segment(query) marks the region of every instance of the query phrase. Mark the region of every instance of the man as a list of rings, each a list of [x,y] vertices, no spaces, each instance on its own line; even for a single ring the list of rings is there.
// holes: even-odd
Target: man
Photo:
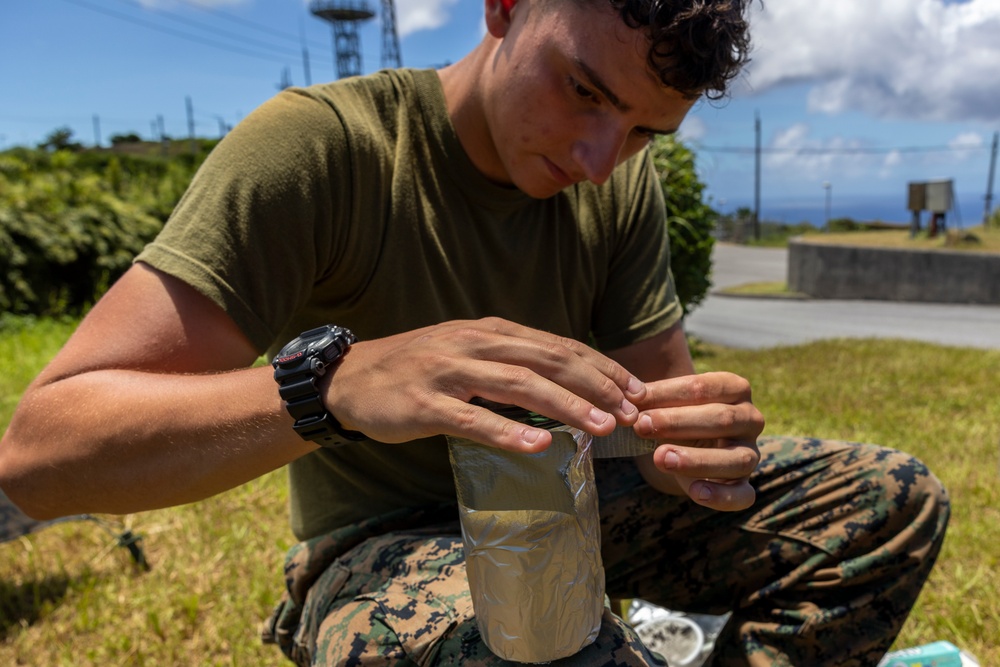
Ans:
[[[519,452],[540,452],[551,440],[547,432],[511,422],[471,402],[473,398],[515,404],[600,436],[622,427],[662,444],[650,456],[597,462],[607,587],[612,598],[640,597],[674,608],[734,614],[715,656],[716,664],[874,665],[898,631],[938,552],[947,516],[946,498],[937,480],[912,457],[877,447],[797,439],[755,440],[764,426],[744,379],[725,373],[694,375],[669,274],[662,198],[645,149],[652,135],[674,132],[698,97],[720,95],[746,58],[744,2],[617,0],[484,0],[487,34],[473,53],[441,72],[401,70],[281,94],[252,115],[216,148],[160,236],[89,314],[68,344],[25,394],[0,449],[0,484],[29,514],[41,518],[85,510],[122,513],[195,501],[289,464],[293,531],[303,542],[288,555],[288,593],[264,632],[298,662],[320,664],[497,664],[474,628],[443,433]],[[609,611],[597,640],[567,662],[571,664],[663,664]],[[289,347],[278,359],[280,395],[270,368],[249,368],[262,351],[272,355],[307,329],[307,338],[333,336],[327,373],[304,371],[302,348]]]

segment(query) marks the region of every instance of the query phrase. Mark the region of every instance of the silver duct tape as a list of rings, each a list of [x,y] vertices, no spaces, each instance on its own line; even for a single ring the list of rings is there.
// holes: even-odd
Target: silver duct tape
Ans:
[[[619,427],[607,436],[601,436],[593,438],[593,457],[601,459],[606,458],[631,457],[652,453],[657,447],[656,441],[643,439],[636,435],[633,429],[629,427]]]
[[[574,654],[594,641],[599,633],[604,606],[605,582],[600,550],[599,510],[591,456],[591,436],[575,429],[563,427],[552,430],[553,444],[545,452],[533,455],[514,455],[464,440],[449,438],[452,462],[460,504],[460,515],[470,590],[480,632],[487,646],[500,658],[523,663],[545,663]]]

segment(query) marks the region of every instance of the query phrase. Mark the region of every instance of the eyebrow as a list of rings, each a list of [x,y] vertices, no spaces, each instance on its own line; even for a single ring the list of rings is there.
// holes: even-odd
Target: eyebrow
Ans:
[[[596,71],[577,57],[573,61],[578,68],[588,79],[590,84],[599,90],[611,103],[616,108],[621,111],[626,112],[631,110],[631,105],[621,101],[618,97],[607,85]]]
[[[579,70],[584,74],[590,84],[594,87],[617,109],[623,112],[629,112],[633,107],[620,99],[607,85],[596,71],[578,57],[574,59],[574,63]],[[644,127],[637,127],[636,129],[652,134],[663,135],[670,135],[676,133],[677,129],[666,130]]]

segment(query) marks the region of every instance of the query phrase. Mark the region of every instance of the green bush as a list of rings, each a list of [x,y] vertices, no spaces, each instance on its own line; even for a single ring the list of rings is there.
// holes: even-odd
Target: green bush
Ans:
[[[169,158],[120,154],[107,151],[79,151],[15,148],[0,156],[0,311],[26,315],[74,315],[85,311],[129,266],[134,256],[158,233],[214,142],[203,142],[198,156],[183,154]],[[653,157],[665,195],[672,256],[672,268],[680,301],[687,313],[700,303],[710,287],[711,253],[714,240],[711,234],[717,215],[703,200],[704,186],[696,175],[694,154],[677,139],[660,137],[653,145]]]
[[[652,145],[652,155],[666,199],[667,221],[671,251],[671,266],[678,295],[685,312],[689,312],[703,300],[711,285],[712,251],[714,240],[712,233],[718,215],[703,199],[704,184],[698,178],[695,167],[695,154],[681,142],[673,137],[660,137]]]
[[[171,161],[143,159],[100,152],[47,151],[18,148],[0,155],[0,312],[33,315],[79,314],[95,302],[130,265],[134,257],[158,232],[194,173],[193,159]]]

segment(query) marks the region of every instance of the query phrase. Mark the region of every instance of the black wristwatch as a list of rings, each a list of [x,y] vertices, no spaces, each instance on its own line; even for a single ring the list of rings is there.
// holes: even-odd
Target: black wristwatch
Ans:
[[[357,339],[349,329],[333,325],[325,325],[302,333],[283,347],[272,362],[274,377],[279,386],[279,394],[286,404],[287,410],[295,420],[293,428],[302,438],[327,447],[335,447],[368,439],[363,433],[344,429],[334,416],[327,410],[318,387],[318,381],[327,371],[330,366],[338,362]]]

